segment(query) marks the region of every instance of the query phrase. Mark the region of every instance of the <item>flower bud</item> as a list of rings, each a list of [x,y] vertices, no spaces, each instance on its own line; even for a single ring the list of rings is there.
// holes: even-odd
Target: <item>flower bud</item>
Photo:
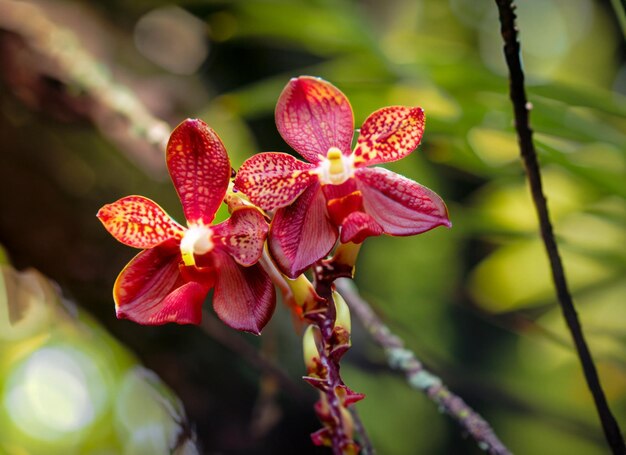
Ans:
[[[333,299],[335,304],[336,314],[334,329],[341,328],[349,334],[351,333],[351,320],[349,307],[343,298],[338,292],[334,291],[333,294]]]
[[[291,290],[295,302],[299,307],[308,308],[315,306],[317,302],[322,300],[317,294],[312,284],[305,275],[300,275],[294,280],[286,278],[287,284]]]
[[[318,346],[320,341],[321,335],[317,326],[309,325],[306,329],[303,336],[303,355],[305,364],[309,373],[314,373],[320,368],[320,356]]]

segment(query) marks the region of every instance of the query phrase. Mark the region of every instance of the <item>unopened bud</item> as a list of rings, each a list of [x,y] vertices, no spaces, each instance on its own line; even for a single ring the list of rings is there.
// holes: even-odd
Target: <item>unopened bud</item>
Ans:
[[[224,202],[227,204],[230,215],[235,211],[241,208],[247,207],[251,207],[255,208],[261,212],[265,216],[266,214],[258,207],[251,203],[245,194],[240,191],[236,190],[232,181],[229,184],[227,191],[224,198]]]
[[[306,329],[303,336],[303,355],[305,364],[310,374],[317,370],[320,363],[320,356],[318,346],[321,335],[317,326],[309,325]]]
[[[287,284],[291,290],[295,302],[299,307],[308,308],[315,306],[315,303],[321,300],[311,283],[305,275],[301,275],[294,279],[286,279]]]
[[[351,333],[351,320],[349,307],[341,295],[337,292],[333,292],[333,298],[335,305],[336,312],[336,316],[334,328],[341,328],[349,334]]]

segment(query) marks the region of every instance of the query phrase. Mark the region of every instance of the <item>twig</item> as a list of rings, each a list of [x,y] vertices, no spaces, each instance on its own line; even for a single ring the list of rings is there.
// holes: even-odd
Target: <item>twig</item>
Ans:
[[[212,338],[238,355],[251,365],[261,371],[275,378],[281,385],[286,390],[294,397],[304,402],[309,401],[306,395],[287,374],[273,362],[262,355],[257,348],[247,341],[239,334],[225,326],[222,322],[217,320],[211,313],[204,311],[202,321],[200,327],[204,331]]]
[[[511,453],[499,439],[489,424],[460,398],[450,391],[442,382],[440,378],[426,370],[414,353],[406,348],[402,340],[394,334],[390,330],[374,312],[368,303],[360,297],[356,288],[351,280],[341,279],[335,283],[339,292],[376,342],[384,349],[391,367],[404,373],[410,386],[424,393],[444,411],[456,420],[467,433],[473,437],[482,449],[493,455],[503,455]]]
[[[568,286],[554,235],[542,186],[541,175],[533,142],[529,119],[529,105],[526,97],[523,72],[520,57],[520,44],[517,38],[513,0],[496,0],[504,45],[504,52],[510,75],[510,97],[512,101],[519,144],[540,226],[540,230],[551,267],[552,276],[561,309],[575,344],[587,383],[593,397],[607,441],[614,454],[621,455],[626,454],[626,446],[617,422],[610,410],[580,324]]]

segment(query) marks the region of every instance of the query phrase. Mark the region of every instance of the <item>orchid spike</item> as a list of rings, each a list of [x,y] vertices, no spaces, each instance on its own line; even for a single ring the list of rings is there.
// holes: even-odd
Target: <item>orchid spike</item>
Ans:
[[[403,236],[418,234],[442,225],[451,226],[445,204],[439,196],[424,186],[383,168],[371,168],[367,166],[398,160],[410,154],[420,143],[424,129],[425,117],[422,108],[398,106],[385,107],[371,114],[362,125],[355,149],[351,149],[354,127],[353,111],[346,96],[331,84],[318,78],[303,76],[291,80],[280,95],[275,112],[277,128],[286,142],[308,162],[304,162],[284,153],[264,153],[253,156],[242,165],[235,180],[235,187],[247,195],[252,202],[267,211],[276,211],[270,229],[268,247],[283,272],[293,279],[331,251],[339,238],[342,243],[361,243],[366,237],[384,234]]]
[[[271,317],[275,304],[275,291],[269,277],[257,262],[262,255],[268,227],[263,215],[256,208],[245,206],[235,208],[230,218],[216,226],[211,224],[228,188],[231,174],[231,165],[225,149],[217,134],[201,120],[189,119],[179,125],[172,133],[167,146],[166,159],[169,172],[182,204],[188,227],[178,224],[156,203],[142,196],[129,196],[102,207],[97,215],[104,226],[117,240],[132,247],[144,249],[120,273],[114,286],[114,296],[117,317],[129,319],[144,325],[157,325],[169,322],[199,324],[201,320],[201,308],[210,289],[214,288],[213,305],[217,314],[225,323],[233,328],[258,334]]]

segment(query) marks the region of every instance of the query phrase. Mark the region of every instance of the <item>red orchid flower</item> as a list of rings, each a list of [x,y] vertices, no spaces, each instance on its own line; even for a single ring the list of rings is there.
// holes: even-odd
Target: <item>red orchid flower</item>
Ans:
[[[268,247],[283,272],[292,279],[330,252],[339,237],[342,243],[361,243],[366,237],[384,234],[403,236],[421,233],[441,225],[450,227],[446,206],[439,196],[427,188],[386,169],[366,167],[375,164],[396,161],[410,154],[420,144],[425,122],[423,109],[400,106],[385,107],[370,115],[361,127],[354,151],[352,147],[354,124],[352,108],[344,94],[331,84],[318,78],[304,76],[291,80],[280,95],[275,112],[277,128],[284,140],[310,163],[302,162],[286,153],[264,153],[253,156],[243,164],[235,180],[235,186],[249,197],[252,202],[265,210],[276,212],[270,228]]]
[[[210,224],[226,194],[231,174],[231,166],[225,148],[216,133],[201,120],[189,119],[179,125],[172,133],[167,146],[166,160],[169,172],[182,204],[188,227],[181,226],[153,201],[141,196],[128,196],[101,208],[97,215],[104,226],[117,240],[132,247],[144,249],[122,271],[113,286],[117,317],[129,319],[141,324],[156,325],[170,322],[200,324],[202,305],[210,289],[214,287],[213,306],[218,316],[230,327],[258,334],[268,321],[275,305],[275,291],[270,279],[257,262],[262,254],[268,228],[263,216],[255,207],[237,207],[229,219],[217,225]]]

